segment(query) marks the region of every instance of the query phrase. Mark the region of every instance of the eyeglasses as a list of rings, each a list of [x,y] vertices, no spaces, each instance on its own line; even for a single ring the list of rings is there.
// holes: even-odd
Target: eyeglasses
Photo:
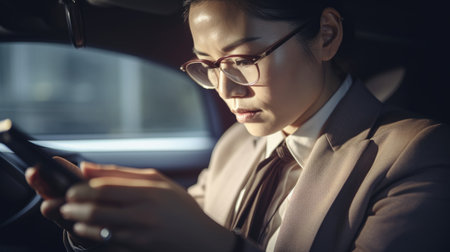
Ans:
[[[220,72],[224,73],[227,78],[238,84],[246,86],[254,85],[259,80],[260,72],[258,65],[259,61],[270,54],[291,38],[305,27],[307,23],[300,26],[264,50],[264,51],[257,55],[240,55],[242,54],[223,56],[216,61],[212,61],[203,59],[193,59],[183,64],[180,69],[185,72],[197,83],[204,88],[209,89],[213,89],[217,87],[219,83],[219,78]]]

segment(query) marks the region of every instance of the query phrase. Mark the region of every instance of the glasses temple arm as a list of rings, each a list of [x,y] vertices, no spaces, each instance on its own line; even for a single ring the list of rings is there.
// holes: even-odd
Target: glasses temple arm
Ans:
[[[257,56],[254,60],[255,63],[272,53],[275,50],[290,39],[304,28],[309,22],[310,21],[306,22],[282,38],[270,47]]]

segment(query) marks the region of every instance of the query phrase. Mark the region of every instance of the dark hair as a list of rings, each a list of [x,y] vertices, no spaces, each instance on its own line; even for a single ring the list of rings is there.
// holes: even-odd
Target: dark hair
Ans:
[[[307,26],[297,36],[304,46],[305,50],[310,53],[309,47],[307,46],[308,42],[314,38],[318,34],[320,27],[320,18],[322,13],[325,8],[330,7],[334,8],[340,12],[343,17],[345,14],[341,0],[184,0],[183,4],[184,10],[184,17],[186,21],[189,15],[189,9],[191,5],[207,1],[223,1],[235,5],[249,14],[265,20],[282,21],[289,22],[296,26],[303,24],[308,21]],[[342,69],[343,51],[347,51],[349,42],[353,36],[353,29],[348,25],[347,16],[346,20],[343,24],[345,33],[343,42],[335,58],[341,58],[337,60]],[[334,65],[336,66],[336,60],[333,60]]]

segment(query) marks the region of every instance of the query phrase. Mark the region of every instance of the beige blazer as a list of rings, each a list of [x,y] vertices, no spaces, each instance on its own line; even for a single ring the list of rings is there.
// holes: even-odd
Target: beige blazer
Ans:
[[[447,126],[425,119],[418,118],[398,109],[384,106],[359,83],[355,82],[325,124],[296,185],[276,243],[276,251],[450,251],[450,131]],[[251,168],[262,159],[266,146],[265,138],[252,137],[241,124],[231,127],[219,141],[213,153],[209,168],[202,172],[197,183],[188,190],[197,200],[207,214],[217,222],[224,226]],[[245,251],[259,251],[248,244]]]

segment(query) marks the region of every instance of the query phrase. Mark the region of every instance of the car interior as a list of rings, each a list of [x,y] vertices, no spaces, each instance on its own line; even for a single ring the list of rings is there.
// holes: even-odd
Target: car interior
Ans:
[[[193,184],[201,170],[207,167],[214,144],[235,119],[214,91],[203,90],[179,70],[180,65],[193,57],[189,28],[182,18],[182,0],[133,1],[113,0],[0,0],[0,120],[8,118],[33,137],[32,141],[48,150],[51,154],[64,157],[76,164],[83,160],[140,168],[149,167],[156,168],[185,187]],[[351,29],[343,66],[355,77],[361,80],[378,99],[388,104],[402,107],[415,113],[446,123],[450,122],[448,91],[449,53],[446,32],[450,19],[439,6],[425,1],[407,1],[343,0],[344,20]],[[0,251],[64,251],[61,229],[43,217],[38,209],[42,199],[26,183],[24,175],[27,165],[5,146],[0,144]]]

